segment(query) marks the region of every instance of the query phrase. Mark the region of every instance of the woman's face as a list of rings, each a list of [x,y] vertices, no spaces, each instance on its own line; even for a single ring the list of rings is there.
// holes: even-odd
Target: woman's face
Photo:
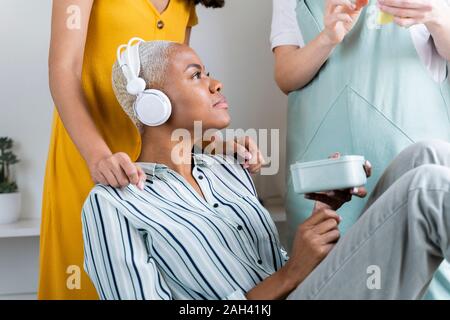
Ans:
[[[211,78],[205,73],[205,69],[201,61],[195,52],[190,48],[184,45],[178,45],[172,52],[170,56],[170,62],[167,68],[166,80],[163,87],[163,90],[172,102],[172,114],[167,123],[175,128],[184,128],[190,130],[194,129],[194,121],[201,121],[203,131],[209,129],[221,129],[227,127],[230,122],[230,117],[228,111],[228,104],[226,99],[221,92],[223,85],[218,81]]]

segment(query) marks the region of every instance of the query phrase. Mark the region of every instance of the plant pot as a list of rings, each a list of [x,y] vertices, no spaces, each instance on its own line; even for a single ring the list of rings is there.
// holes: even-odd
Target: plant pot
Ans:
[[[21,207],[21,201],[20,192],[14,193],[0,193],[0,224],[9,224],[15,222],[19,219],[20,215]]]

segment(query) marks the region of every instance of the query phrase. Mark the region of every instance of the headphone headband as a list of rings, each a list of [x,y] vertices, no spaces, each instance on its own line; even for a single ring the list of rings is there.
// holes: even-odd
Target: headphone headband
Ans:
[[[139,77],[141,66],[139,52],[139,44],[145,41],[140,38],[134,37],[126,44],[120,45],[117,50],[117,59],[121,69],[127,81],[127,85],[126,88],[128,93],[137,96],[136,100],[133,106],[136,115],[140,122],[148,126],[159,126],[166,122],[169,118],[172,111],[172,107],[169,99],[162,91],[150,89],[146,89],[146,84],[145,80]],[[137,41],[135,45],[132,44]]]
[[[133,95],[138,95],[145,91],[146,87],[145,81],[141,78],[139,78],[140,68],[139,46],[141,42],[145,42],[140,38],[134,37],[125,45],[120,45],[117,51],[117,59],[124,75],[127,81],[127,92]],[[123,54],[122,51],[125,47],[125,51]],[[137,44],[134,45],[132,44],[137,41]]]

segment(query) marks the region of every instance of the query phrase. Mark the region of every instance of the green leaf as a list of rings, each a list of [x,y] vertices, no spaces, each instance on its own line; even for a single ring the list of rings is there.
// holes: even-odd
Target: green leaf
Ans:
[[[18,191],[18,187],[16,183],[14,182],[2,182],[4,183],[0,183],[0,194],[5,193],[13,193]]]

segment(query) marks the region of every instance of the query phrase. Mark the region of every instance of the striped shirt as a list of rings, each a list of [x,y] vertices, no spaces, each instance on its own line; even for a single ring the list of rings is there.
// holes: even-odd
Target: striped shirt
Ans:
[[[194,154],[193,159],[192,173],[206,198],[201,197],[181,175],[164,165],[152,163],[138,163],[147,175],[144,192],[132,184],[122,189],[97,184],[90,193],[83,206],[82,216],[84,247],[84,268],[102,299],[245,299],[245,294],[264,279],[282,267],[288,258],[280,243],[278,233],[270,215],[258,200],[253,182],[247,171],[232,159],[221,156]]]

